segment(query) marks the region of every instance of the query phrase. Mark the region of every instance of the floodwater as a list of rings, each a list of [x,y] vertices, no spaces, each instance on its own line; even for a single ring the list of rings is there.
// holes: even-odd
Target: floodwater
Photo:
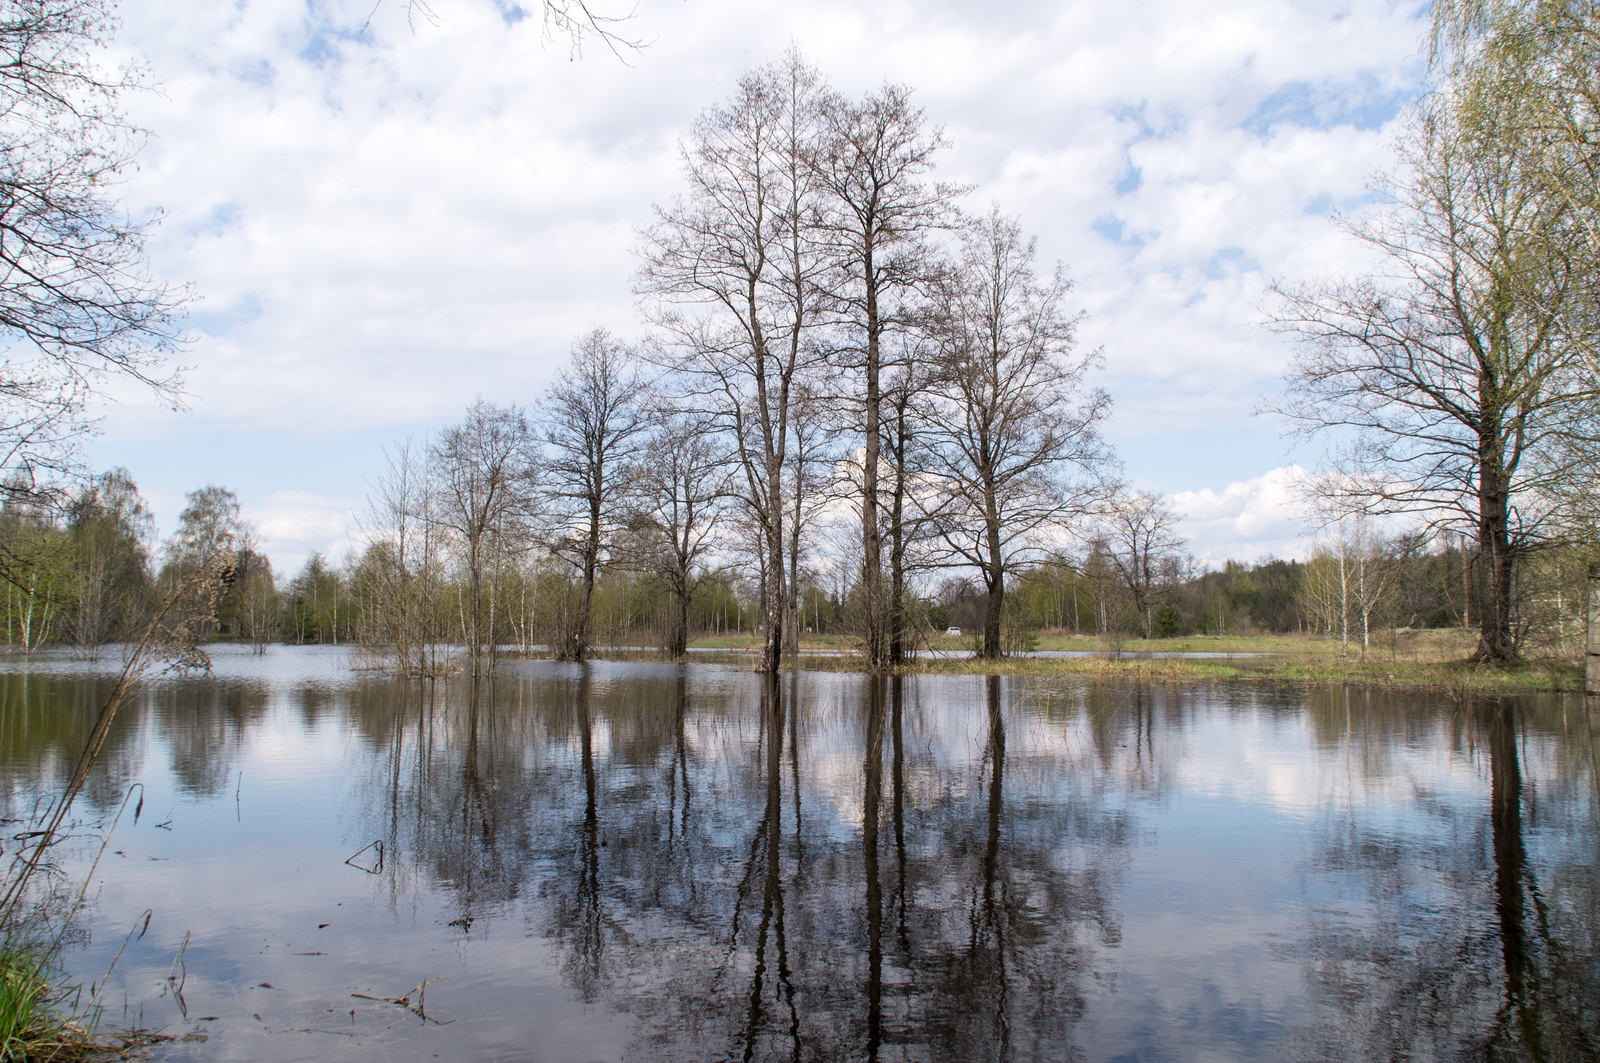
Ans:
[[[492,682],[399,683],[349,670],[337,649],[272,647],[263,658],[224,648],[211,676],[156,680],[126,709],[76,810],[73,834],[53,850],[55,911],[85,897],[69,928],[63,963],[112,1024],[159,1028],[175,1039],[151,1050],[155,1060],[1314,1060],[1467,1059],[1596,1060],[1600,1040],[1600,803],[1595,764],[1600,710],[1577,697],[1469,702],[1350,688],[1297,689],[1260,684],[1187,686],[943,675],[875,682],[856,674],[802,673],[769,687],[748,672],[712,665],[514,663]],[[0,671],[0,781],[6,801],[8,859],[40,800],[59,791],[110,682],[109,666],[38,657]]]

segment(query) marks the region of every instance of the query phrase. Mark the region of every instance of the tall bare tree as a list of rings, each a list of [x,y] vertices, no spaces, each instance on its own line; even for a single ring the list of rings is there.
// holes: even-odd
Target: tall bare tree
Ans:
[[[535,503],[534,490],[537,465],[536,442],[525,412],[514,404],[502,407],[479,399],[469,406],[463,421],[442,433],[429,449],[436,502],[432,516],[458,546],[466,577],[466,596],[460,610],[461,628],[472,676],[483,674],[492,658],[492,625],[486,611],[490,596],[485,594],[485,576],[507,551],[526,541]]]
[[[859,390],[848,404],[857,411],[863,449],[859,488],[863,558],[861,581],[865,650],[869,666],[877,670],[891,661],[891,607],[883,591],[883,535],[880,493],[881,428],[886,334],[910,325],[934,275],[934,259],[925,240],[930,231],[949,227],[955,216],[953,200],[967,189],[926,181],[936,151],[945,146],[940,130],[928,130],[923,112],[911,104],[907,86],[888,85],[856,102],[837,93],[826,94],[821,109],[825,130],[815,162],[829,199],[824,224],[840,267],[833,291],[846,323],[841,353],[848,368],[859,375]]]
[[[919,348],[909,346],[907,352],[897,362],[884,389],[880,427],[889,472],[884,524],[888,543],[888,585],[886,615],[889,664],[898,666],[907,659],[912,640],[910,573],[926,560],[919,549],[928,535],[927,517],[912,497],[912,491],[925,481],[926,459],[919,451],[929,434],[920,414],[923,394],[937,365]]]
[[[829,496],[831,455],[829,445],[831,430],[828,403],[811,387],[803,385],[798,391],[794,403],[792,447],[788,455],[790,483],[786,588],[787,602],[785,622],[787,650],[793,656],[799,653],[801,594],[801,562],[808,530],[813,525]]]
[[[730,439],[741,483],[738,493],[759,534],[764,644],[758,668],[772,674],[781,668],[787,600],[784,558],[790,500],[785,477],[796,387],[826,362],[815,333],[821,324],[830,259],[816,224],[824,207],[824,193],[814,165],[820,134],[818,75],[793,51],[776,64],[746,72],[732,101],[702,114],[681,157],[689,192],[667,209],[658,209],[658,221],[647,233],[638,290],[647,299],[651,316],[671,338],[656,357],[679,375],[696,404]]]
[[[1075,338],[1076,319],[1063,306],[1069,286],[1060,271],[1044,282],[1033,271],[1034,243],[1024,238],[1018,223],[995,210],[963,231],[961,253],[942,298],[938,374],[927,390],[926,415],[930,430],[928,478],[933,490],[912,494],[924,507],[955,560],[978,569],[987,590],[981,655],[992,660],[1001,654],[1001,617],[1008,575],[1016,566],[1038,556],[1096,502],[1111,458],[1097,428],[1110,409],[1110,397],[1087,383],[1087,373],[1101,362],[1100,351],[1077,352]]]
[[[569,363],[552,385],[539,410],[546,456],[544,494],[550,500],[555,529],[550,548],[576,568],[579,574],[578,603],[556,653],[563,659],[583,660],[587,652],[590,613],[597,570],[624,515],[621,502],[632,483],[635,462],[646,440],[650,421],[645,406],[647,387],[634,352],[603,329],[594,329],[574,345]]]
[[[1600,328],[1593,306],[1594,278],[1584,265],[1584,236],[1565,207],[1523,179],[1530,152],[1517,97],[1482,94],[1469,101],[1447,90],[1423,105],[1400,149],[1408,179],[1395,187],[1388,211],[1347,227],[1351,235],[1383,258],[1378,271],[1352,281],[1277,286],[1276,325],[1299,339],[1285,398],[1277,407],[1303,434],[1329,430],[1353,442],[1341,456],[1339,471],[1348,490],[1362,491],[1368,512],[1409,512],[1436,529],[1471,527],[1477,535],[1477,661],[1504,662],[1517,657],[1512,627],[1513,570],[1519,557],[1544,534],[1548,498],[1581,473],[1574,465],[1596,439],[1600,386],[1593,359]]]

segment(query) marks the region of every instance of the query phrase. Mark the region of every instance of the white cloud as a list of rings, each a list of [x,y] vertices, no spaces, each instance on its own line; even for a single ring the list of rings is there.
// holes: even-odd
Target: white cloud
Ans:
[[[1174,506],[1184,516],[1181,532],[1189,537],[1188,549],[1201,563],[1216,566],[1229,559],[1254,562],[1269,556],[1285,559],[1299,557],[1306,551],[1303,535],[1303,507],[1294,487],[1307,476],[1299,466],[1279,467],[1248,481],[1231,483],[1219,492],[1210,489],[1176,492],[1170,497]]]
[[[182,425],[306,436],[359,429],[419,431],[453,420],[474,396],[531,403],[575,335],[598,323],[626,335],[640,329],[631,293],[636,233],[679,188],[676,146],[701,110],[729,95],[742,68],[773,59],[792,39],[846,92],[903,80],[951,141],[940,176],[974,184],[973,207],[997,201],[1039,235],[1042,258],[1069,264],[1084,309],[1083,342],[1107,349],[1106,385],[1118,404],[1113,439],[1236,425],[1278,381],[1284,341],[1255,327],[1267,280],[1355,269],[1359,252],[1327,223],[1331,208],[1361,202],[1369,176],[1385,166],[1393,117],[1420,82],[1420,5],[1388,0],[1137,0],[1120,6],[1022,2],[998,10],[945,0],[798,3],[773,0],[643,0],[632,29],[653,43],[625,66],[597,47],[569,63],[565,44],[544,45],[537,17],[509,24],[490,0],[437,3],[439,25],[407,28],[403,3],[383,3],[363,35],[370,3],[257,0],[243,6],[180,1],[126,7],[118,47],[151,65],[165,92],[132,101],[134,117],[155,135],[125,193],[134,213],[167,212],[150,248],[159,274],[196,285],[189,414],[162,414],[133,394],[108,412],[106,455],[122,440],[159,440]],[[275,472],[252,471],[231,485],[249,499],[307,488],[287,459]],[[152,491],[175,495],[196,486],[179,458],[132,471]],[[359,494],[381,454],[333,454],[350,472],[330,497]],[[1212,483],[1244,471],[1219,459]]]
[[[331,498],[301,491],[277,491],[258,499],[247,499],[242,507],[245,517],[253,522],[265,541],[264,551],[272,561],[274,571],[280,578],[294,575],[313,552],[320,552],[332,564],[340,563],[349,547],[355,507],[349,500]]]

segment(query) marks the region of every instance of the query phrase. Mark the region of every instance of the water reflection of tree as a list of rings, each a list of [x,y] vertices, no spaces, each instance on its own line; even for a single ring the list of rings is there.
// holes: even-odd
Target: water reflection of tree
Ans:
[[[0,786],[4,789],[5,819],[30,819],[36,805],[41,808],[64,789],[74,766],[95,724],[103,698],[109,694],[113,680],[22,672],[0,673]],[[99,813],[119,803],[137,773],[141,752],[129,746],[130,718],[138,716],[140,707],[131,704],[107,737],[102,768],[91,774],[79,799],[81,808]]]
[[[1093,810],[1083,806],[1093,787],[1074,793],[1070,786],[1051,801],[1006,781],[1008,770],[1028,767],[1008,750],[1008,714],[1003,703],[1003,680],[989,676],[986,683],[987,739],[979,767],[987,777],[973,795],[983,798],[949,823],[942,860],[959,902],[941,910],[923,901],[910,913],[911,939],[921,942],[917,964],[925,973],[926,988],[920,995],[920,1024],[932,1033],[929,1046],[934,1057],[978,1060],[1063,1055],[1073,1042],[1072,1028],[1084,1012],[1083,984],[1094,946],[1115,935],[1105,866],[1120,850],[1121,831],[1102,829]]]
[[[192,796],[214,795],[228,790],[234,764],[240,759],[246,734],[266,717],[271,706],[270,687],[262,682],[217,681],[207,678],[171,682],[154,688],[149,704],[160,739],[169,751],[172,771],[179,791]]]
[[[226,789],[243,749],[244,735],[267,715],[270,697],[266,685],[200,677],[158,684],[131,700],[114,722],[81,798],[85,809],[100,813],[120,803],[130,785],[142,775],[149,726],[169,755],[171,770],[179,791],[192,796],[214,795]],[[7,794],[8,818],[27,811],[18,805],[60,792],[92,729],[114,677],[0,672],[0,784]]]
[[[1471,1058],[1534,1060],[1600,1059],[1600,986],[1595,915],[1600,905],[1592,848],[1596,825],[1590,766],[1559,738],[1567,708],[1502,700],[1472,703],[1442,721],[1438,713],[1420,713],[1405,695],[1363,694],[1361,711],[1347,714],[1346,693],[1330,690],[1312,712],[1328,734],[1342,718],[1344,736],[1376,783],[1407,775],[1395,762],[1430,723],[1448,729],[1446,746],[1480,765],[1487,798],[1479,807],[1433,797],[1426,778],[1417,779],[1416,804],[1431,822],[1422,832],[1378,826],[1350,814],[1322,831],[1316,873],[1356,883],[1373,913],[1362,921],[1314,920],[1303,946],[1314,1015],[1298,1038],[1319,1058]],[[1529,824],[1538,826],[1542,878],[1530,853]],[[1535,783],[1525,776],[1530,750],[1542,769]]]
[[[1007,705],[998,679],[987,688],[981,753],[948,765],[917,764],[924,800],[908,799],[907,728],[930,723],[901,681],[861,680],[858,691],[834,705],[805,691],[803,678],[760,685],[747,710],[698,721],[690,734],[675,726],[650,778],[611,758],[594,775],[602,846],[552,864],[550,935],[566,949],[572,984],[636,1015],[643,1058],[841,1059],[910,1054],[938,1058],[983,1059],[1065,1048],[1082,1005],[1079,984],[1089,947],[1111,921],[1098,867],[1065,868],[1059,849],[1071,829],[1063,804],[1016,792],[1007,775]],[[853,734],[858,766],[854,795],[818,791],[817,779],[850,759],[837,742],[843,729]],[[683,693],[668,702],[674,721],[688,720]],[[857,808],[855,825],[838,813]]]
[[[971,709],[981,724],[971,749],[943,706],[923,703],[914,682],[792,676],[773,682],[678,669],[612,682],[590,665],[541,681],[498,680],[481,688],[476,705],[464,686],[438,685],[441,692],[403,709],[404,696],[374,688],[350,708],[381,763],[366,781],[370,822],[405,857],[388,872],[399,882],[409,864],[447,886],[463,921],[524,897],[529,927],[556,945],[564,977],[579,995],[634,1014],[641,1058],[838,1059],[917,1054],[933,1058],[1001,1058],[1020,1045],[1067,1045],[1088,949],[1113,923],[1096,859],[1065,859],[1062,845],[1082,840],[1091,810],[1036,787],[1060,774],[1060,745],[1007,746],[1017,699],[996,679]]]

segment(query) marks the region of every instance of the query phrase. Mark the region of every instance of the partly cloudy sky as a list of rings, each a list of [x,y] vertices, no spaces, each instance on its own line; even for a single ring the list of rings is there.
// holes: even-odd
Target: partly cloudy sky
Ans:
[[[312,549],[342,556],[350,523],[392,443],[449,425],[475,397],[532,404],[578,334],[599,324],[630,337],[643,329],[631,292],[638,232],[681,187],[676,150],[698,113],[729,95],[740,73],[796,44],[839,89],[858,94],[889,81],[905,83],[951,145],[938,165],[941,178],[973,185],[972,210],[997,203],[1037,236],[1042,259],[1069,267],[1088,345],[1105,348],[1104,385],[1116,403],[1109,431],[1132,482],[1173,495],[1199,560],[1295,555],[1300,532],[1289,485],[1295,465],[1315,465],[1314,448],[1292,449],[1274,419],[1253,412],[1279,388],[1287,341],[1259,327],[1268,282],[1356,271],[1362,260],[1329,217],[1367,203],[1370,179],[1387,166],[1394,126],[1422,86],[1422,4],[1363,0],[1170,0],[982,5],[947,0],[785,3],[774,0],[640,0],[625,31],[650,43],[624,62],[593,44],[575,58],[565,40],[545,41],[539,15],[497,0],[432,0],[432,22],[398,0],[169,1],[124,6],[119,52],[148,66],[162,91],[131,100],[132,117],[153,135],[123,196],[134,214],[163,213],[150,245],[154,270],[194,289],[185,411],[172,413],[129,391],[110,407],[91,462],[128,467],[170,533],[185,492],[210,482],[235,489],[281,569],[295,569]]]

